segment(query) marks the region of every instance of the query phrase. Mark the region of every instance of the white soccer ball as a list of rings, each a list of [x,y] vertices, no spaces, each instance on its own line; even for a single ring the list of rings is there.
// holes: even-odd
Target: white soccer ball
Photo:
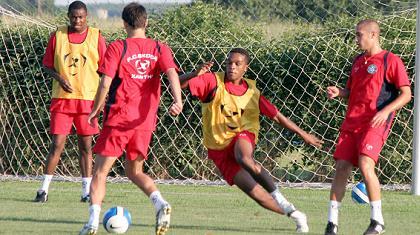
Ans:
[[[122,234],[126,232],[131,224],[131,215],[127,209],[119,206],[116,206],[111,208],[105,212],[103,219],[103,225],[106,231],[110,233],[113,233]]]
[[[363,182],[360,182],[353,186],[351,194],[352,200],[356,203],[361,204],[365,204],[369,203],[369,199],[367,191],[366,186]]]

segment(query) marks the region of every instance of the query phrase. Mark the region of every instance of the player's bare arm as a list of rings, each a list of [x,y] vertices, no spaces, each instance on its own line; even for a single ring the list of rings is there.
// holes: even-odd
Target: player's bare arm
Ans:
[[[189,73],[184,74],[179,77],[182,90],[188,87],[188,81],[193,78],[209,72],[214,63],[215,62],[210,61],[208,62],[206,62],[200,65],[199,65],[197,69]]]
[[[331,86],[327,87],[327,95],[329,99],[334,99],[335,97],[348,98],[350,93],[350,90],[347,88],[339,88],[335,86]]]
[[[408,103],[411,99],[411,90],[409,86],[404,86],[399,89],[400,93],[398,97],[392,102],[376,113],[376,115],[372,118],[371,122],[371,126],[374,127],[378,127],[384,125],[389,117],[389,115],[393,112],[398,110]]]
[[[104,106],[105,102],[110,86],[112,82],[112,78],[106,75],[103,75],[99,84],[97,92],[95,96],[94,105],[94,106],[88,118],[88,122],[91,126],[95,124],[91,121],[96,117],[99,116],[103,106]]]
[[[68,80],[64,78],[58,73],[53,69],[49,68],[45,66],[44,65],[44,70],[57,81],[58,81],[60,85],[63,89],[65,91],[69,93],[73,93],[71,92],[73,91],[71,85]]]
[[[319,139],[315,136],[306,132],[299,127],[292,121],[279,112],[277,112],[276,116],[272,119],[276,122],[286,128],[302,137],[302,138],[306,143],[319,148],[322,147],[323,141]]]
[[[174,116],[175,116],[181,113],[183,108],[182,98],[181,93],[181,89],[179,81],[178,73],[177,72],[174,68],[170,68],[166,73],[167,76],[170,83],[171,88],[171,92],[174,98],[174,101],[169,110],[170,114]]]

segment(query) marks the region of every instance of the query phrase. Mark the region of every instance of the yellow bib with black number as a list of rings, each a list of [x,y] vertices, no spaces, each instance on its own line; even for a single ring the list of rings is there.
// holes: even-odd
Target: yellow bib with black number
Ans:
[[[257,142],[260,127],[259,118],[260,114],[259,105],[260,92],[256,87],[256,83],[254,80],[246,79],[242,80],[248,84],[248,90],[241,96],[232,95],[226,90],[224,82],[224,73],[215,73],[217,82],[217,86],[214,97],[210,102],[202,104],[203,126],[204,145],[209,149],[220,150],[228,146],[234,137],[239,133],[243,131],[248,131],[254,134]]]
[[[52,97],[55,98],[73,99],[90,100],[94,100],[95,95],[97,90],[100,78],[98,72],[97,74],[99,57],[98,49],[99,29],[89,27],[87,35],[84,41],[79,44],[69,42],[68,35],[68,26],[58,28],[56,32],[56,43],[54,55],[54,67],[57,72],[66,79],[68,80],[71,85],[73,92],[69,93],[63,90],[59,83],[55,79],[53,82]]]

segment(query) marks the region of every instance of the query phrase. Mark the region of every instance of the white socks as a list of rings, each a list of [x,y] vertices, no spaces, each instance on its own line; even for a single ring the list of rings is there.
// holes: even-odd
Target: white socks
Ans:
[[[378,221],[380,224],[384,225],[384,221],[381,208],[381,200],[377,200],[379,201],[372,201],[370,202],[371,212],[371,219]],[[328,217],[328,221],[333,223],[338,226],[338,214],[341,203],[336,201],[330,201],[329,206]]]
[[[371,213],[371,219],[378,221],[381,225],[384,225],[384,221],[382,213],[381,204],[381,200],[377,200],[379,201],[370,201]]]
[[[82,180],[82,197],[87,197],[85,196],[89,195],[90,191],[90,186],[92,178],[93,177],[83,177]]]
[[[98,228],[99,224],[99,220],[100,216],[101,206],[97,204],[92,204],[89,209],[89,213],[90,215],[89,219],[88,224],[89,225],[93,227]]]
[[[87,178],[82,178],[82,196],[84,197],[90,194],[90,186],[92,178],[93,177],[85,177]],[[44,190],[47,194],[49,190],[49,186],[52,180],[53,175],[44,175],[44,177],[42,185],[40,189],[38,190]]]
[[[150,197],[149,197],[156,210],[157,211],[161,209],[167,203],[163,198],[160,192],[159,191],[155,191],[150,194]]]
[[[40,189],[41,190],[46,191],[44,192],[48,193],[50,183],[51,183],[53,175],[44,175],[44,179],[42,185]]]
[[[270,193],[273,198],[286,215],[287,215],[296,209],[294,207],[290,202],[289,203],[286,199],[280,192],[277,188],[276,190]]]
[[[341,203],[337,201],[330,201],[329,205],[328,216],[328,221],[334,223],[336,225],[338,225],[338,217],[339,209],[341,205]]]

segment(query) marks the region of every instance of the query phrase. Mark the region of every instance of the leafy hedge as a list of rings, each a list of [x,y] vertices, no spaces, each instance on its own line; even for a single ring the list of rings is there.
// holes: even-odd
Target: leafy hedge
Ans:
[[[324,22],[315,35],[311,32],[301,32],[285,39],[266,40],[260,24],[244,19],[240,12],[214,4],[197,3],[192,5],[169,10],[159,17],[151,17],[148,35],[168,43],[174,51],[175,58],[182,71],[189,71],[198,64],[208,60],[216,61],[213,71],[224,70],[223,62],[228,51],[233,47],[244,47],[250,51],[252,59],[248,77],[255,78],[264,95],[270,99],[279,109],[306,130],[319,134],[326,142],[326,147],[322,151],[307,147],[301,148],[301,140],[287,131],[273,125],[271,121],[262,118],[261,138],[255,157],[277,177],[282,180],[323,182],[331,177],[333,163],[331,155],[337,135],[337,130],[345,113],[345,104],[340,101],[327,101],[324,94],[325,87],[332,84],[344,86],[351,63],[351,58],[358,53],[355,46],[353,28],[359,18],[345,17]],[[14,99],[15,105],[10,106],[5,102],[8,113],[1,113],[2,123],[4,118],[8,124],[5,128],[14,134],[2,139],[2,154],[12,160],[0,160],[0,172],[10,174],[39,174],[42,167],[42,157],[32,158],[28,155],[46,156],[47,148],[40,149],[36,146],[45,146],[49,141],[45,131],[41,131],[48,126],[49,81],[42,75],[39,67],[48,34],[48,30],[28,29],[29,34],[21,34],[22,28],[16,27],[11,33],[10,40],[6,41],[7,48],[14,48],[13,42],[19,41],[20,45],[13,55],[5,55],[6,51],[0,49],[1,55],[9,66],[0,68],[0,78],[13,74],[13,78],[1,83],[1,98]],[[201,144],[200,108],[199,103],[186,92],[186,103],[182,115],[175,119],[168,115],[167,110],[171,101],[168,89],[164,89],[159,114],[160,118],[151,148],[151,156],[146,167],[155,177],[183,179],[189,178],[213,180],[219,178],[213,172],[213,165],[205,158],[206,153]],[[407,125],[412,126],[412,102],[407,108],[399,113],[398,120],[393,127],[393,132],[388,141],[389,145],[382,151],[383,156],[379,165],[381,183],[410,183],[412,130]],[[384,48],[390,48],[395,54],[401,54],[409,69],[409,74],[413,75],[415,40],[415,15],[408,12],[405,16],[390,18],[378,15],[384,25],[388,26],[384,35]],[[286,164],[280,169],[277,164],[285,154],[294,154],[297,150],[303,157]],[[104,33],[109,42],[125,36],[121,29]],[[78,167],[71,164],[63,169],[63,174],[75,174]],[[122,171],[122,166],[118,166],[114,169],[117,174]],[[266,161],[267,158],[273,158],[274,162]],[[40,114],[34,121],[34,113]],[[41,40],[29,40],[34,37]],[[78,154],[71,151],[69,155]],[[35,75],[28,79],[29,74]],[[164,78],[166,88],[168,84]]]

